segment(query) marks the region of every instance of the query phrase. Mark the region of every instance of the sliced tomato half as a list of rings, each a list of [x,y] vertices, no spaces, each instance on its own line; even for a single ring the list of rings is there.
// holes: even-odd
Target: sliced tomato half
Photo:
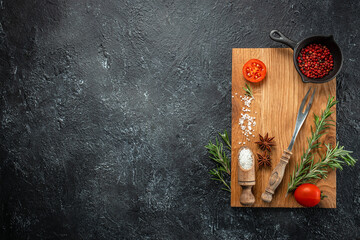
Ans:
[[[266,74],[266,68],[265,64],[261,61],[257,59],[252,59],[250,60],[244,64],[243,69],[243,74],[246,80],[250,81],[251,82],[259,82],[263,80],[265,78]]]

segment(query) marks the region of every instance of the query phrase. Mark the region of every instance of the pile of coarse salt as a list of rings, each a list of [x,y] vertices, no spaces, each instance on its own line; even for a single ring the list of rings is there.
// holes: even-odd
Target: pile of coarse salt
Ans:
[[[241,113],[241,117],[239,120],[239,124],[242,131],[242,133],[246,138],[247,141],[250,141],[250,136],[255,137],[254,132],[255,131],[254,128],[256,126],[256,122],[255,120],[256,118],[250,115],[251,109],[251,103],[254,98],[249,96],[241,96],[240,94],[240,100],[244,102],[245,107],[242,108],[242,112],[244,112],[245,113]],[[242,143],[244,146],[245,144],[245,142]],[[241,144],[241,143],[240,141],[239,144]],[[234,94],[237,95],[237,93]]]
[[[253,160],[253,155],[250,149],[245,147],[240,151],[238,159],[239,159],[239,164],[243,169],[247,170],[252,168],[254,159]]]

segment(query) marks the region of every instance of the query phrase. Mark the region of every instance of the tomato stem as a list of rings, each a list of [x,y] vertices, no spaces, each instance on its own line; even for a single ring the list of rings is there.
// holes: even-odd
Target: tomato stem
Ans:
[[[320,199],[323,200],[323,199],[329,197],[322,192],[324,191],[321,191]]]

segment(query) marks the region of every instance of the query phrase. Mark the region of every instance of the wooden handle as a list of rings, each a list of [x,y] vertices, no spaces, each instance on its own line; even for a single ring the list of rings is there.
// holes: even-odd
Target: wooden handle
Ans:
[[[252,188],[252,186],[242,186],[242,192],[240,196],[240,203],[243,205],[251,205],[255,203],[255,198],[251,190]]]
[[[285,169],[292,154],[293,153],[287,150],[284,150],[283,154],[278,164],[272,172],[271,177],[270,175],[269,181],[264,193],[263,193],[261,197],[263,201],[270,203],[272,200],[272,196],[274,193],[276,189],[281,182],[283,178]]]

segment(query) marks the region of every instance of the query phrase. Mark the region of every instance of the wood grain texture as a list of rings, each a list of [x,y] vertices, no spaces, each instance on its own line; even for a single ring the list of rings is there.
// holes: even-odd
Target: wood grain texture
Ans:
[[[307,139],[310,135],[310,126],[313,126],[313,113],[319,115],[325,107],[329,95],[336,96],[336,79],[324,84],[303,83],[294,67],[292,50],[287,48],[239,48],[232,51],[232,99],[232,152],[231,157],[232,161],[231,190],[231,207],[243,207],[240,203],[241,188],[238,184],[238,153],[244,142],[255,153],[263,153],[254,142],[258,140],[258,134],[264,134],[268,132],[270,137],[275,136],[276,145],[271,153],[272,159],[272,167],[263,167],[259,169],[256,164],[256,183],[253,189],[255,203],[250,207],[270,207],[293,208],[301,207],[291,194],[285,197],[290,174],[295,169],[295,163],[299,162],[303,151],[307,146]],[[285,171],[283,180],[276,190],[271,203],[266,203],[260,198],[265,189],[272,171],[279,162],[284,150],[288,147],[294,130],[297,114],[301,101],[309,87],[317,87],[313,105],[308,116],[299,133],[293,148],[291,157]],[[264,62],[267,67],[267,76],[261,83],[251,84],[255,99],[252,103],[250,115],[256,117],[256,124],[254,133],[255,137],[251,137],[249,143],[244,136],[240,128],[239,121],[244,105],[239,96],[244,94],[245,79],[242,74],[242,68],[245,62],[255,57]],[[328,197],[321,201],[318,206],[322,208],[336,208],[336,171],[331,171],[327,179],[319,181],[317,185]],[[321,140],[335,145],[336,139],[336,127],[332,127]],[[336,113],[330,117],[336,121]],[[323,153],[324,149],[318,152]]]

